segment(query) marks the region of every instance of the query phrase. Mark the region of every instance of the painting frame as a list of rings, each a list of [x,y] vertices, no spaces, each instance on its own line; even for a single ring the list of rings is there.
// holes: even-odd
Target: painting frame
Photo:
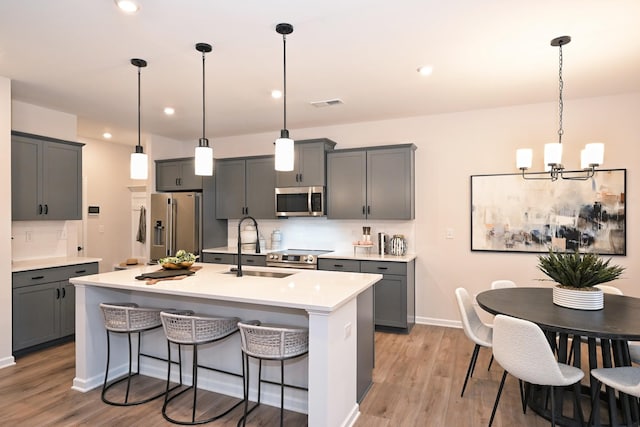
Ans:
[[[586,180],[575,180],[559,179],[555,182],[544,178],[550,175],[544,172],[527,174],[528,180],[518,173],[470,175],[470,212],[471,216],[470,245],[471,251],[479,252],[532,253],[545,253],[551,250],[565,252],[595,253],[603,255],[626,256],[626,175],[627,169],[597,169],[593,177]]]

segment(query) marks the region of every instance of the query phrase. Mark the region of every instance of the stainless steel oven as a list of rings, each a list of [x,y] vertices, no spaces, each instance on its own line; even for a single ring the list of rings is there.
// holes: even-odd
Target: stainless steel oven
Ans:
[[[280,217],[297,216],[325,216],[325,188],[321,186],[315,187],[283,187],[275,189],[275,205],[276,215]]]
[[[315,250],[293,249],[279,251],[266,254],[266,266],[272,267],[296,268],[301,269],[317,269],[318,255],[332,252],[328,250]]]

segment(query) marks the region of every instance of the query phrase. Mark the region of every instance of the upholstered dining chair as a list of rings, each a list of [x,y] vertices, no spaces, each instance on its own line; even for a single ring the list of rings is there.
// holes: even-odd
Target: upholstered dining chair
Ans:
[[[512,288],[517,287],[517,285],[514,281],[508,280],[503,280],[496,280],[492,281],[491,285],[491,289],[495,289]]]
[[[550,386],[551,416],[552,426],[555,426],[555,403],[554,388],[558,386],[565,386],[574,385],[574,396],[580,419],[582,414],[579,404],[580,382],[584,375],[581,369],[557,362],[548,341],[542,330],[535,323],[525,320],[502,315],[497,315],[494,320],[493,329],[493,351],[495,359],[505,370],[502,377],[488,426],[492,425],[504,385],[507,373],[527,383],[545,386]],[[522,399],[523,393],[521,385],[520,390]]]
[[[455,294],[464,332],[467,337],[475,344],[473,352],[471,356],[461,393],[462,398],[467,384],[470,377],[472,377],[479,351],[481,347],[492,348],[492,328],[482,322],[475,310],[472,299],[468,292],[465,288],[460,287],[455,290]]]
[[[623,366],[623,367],[591,369],[591,376],[596,379],[596,385],[595,390],[599,390],[601,385],[604,384],[628,395],[640,398],[640,368],[631,366]],[[596,392],[593,397],[592,408],[594,408],[599,394]],[[592,409],[588,425],[592,425],[593,411]]]

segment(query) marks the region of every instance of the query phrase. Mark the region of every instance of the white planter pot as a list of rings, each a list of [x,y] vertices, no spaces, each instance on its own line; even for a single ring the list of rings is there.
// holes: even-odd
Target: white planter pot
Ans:
[[[604,303],[604,294],[600,289],[596,290],[588,290],[569,289],[556,286],[553,289],[553,303],[560,306],[574,309],[587,310],[598,310],[603,309]]]

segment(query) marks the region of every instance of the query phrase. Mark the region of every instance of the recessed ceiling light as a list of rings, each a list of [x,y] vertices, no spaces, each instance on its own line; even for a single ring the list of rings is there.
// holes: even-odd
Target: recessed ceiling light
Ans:
[[[282,91],[278,90],[272,90],[271,94],[272,98],[276,99],[280,99],[282,96]]]
[[[104,136],[102,137],[106,139],[110,139],[112,138],[112,134],[108,132],[104,132],[102,136]]]
[[[115,2],[119,9],[126,13],[131,14],[136,13],[140,8],[140,6],[137,1],[131,0],[115,0]]]
[[[417,70],[420,74],[424,76],[428,76],[432,74],[433,70],[433,67],[428,65],[424,66],[422,66],[417,69]]]
[[[171,107],[165,107],[164,110],[165,115],[173,115],[175,113],[175,109]]]

